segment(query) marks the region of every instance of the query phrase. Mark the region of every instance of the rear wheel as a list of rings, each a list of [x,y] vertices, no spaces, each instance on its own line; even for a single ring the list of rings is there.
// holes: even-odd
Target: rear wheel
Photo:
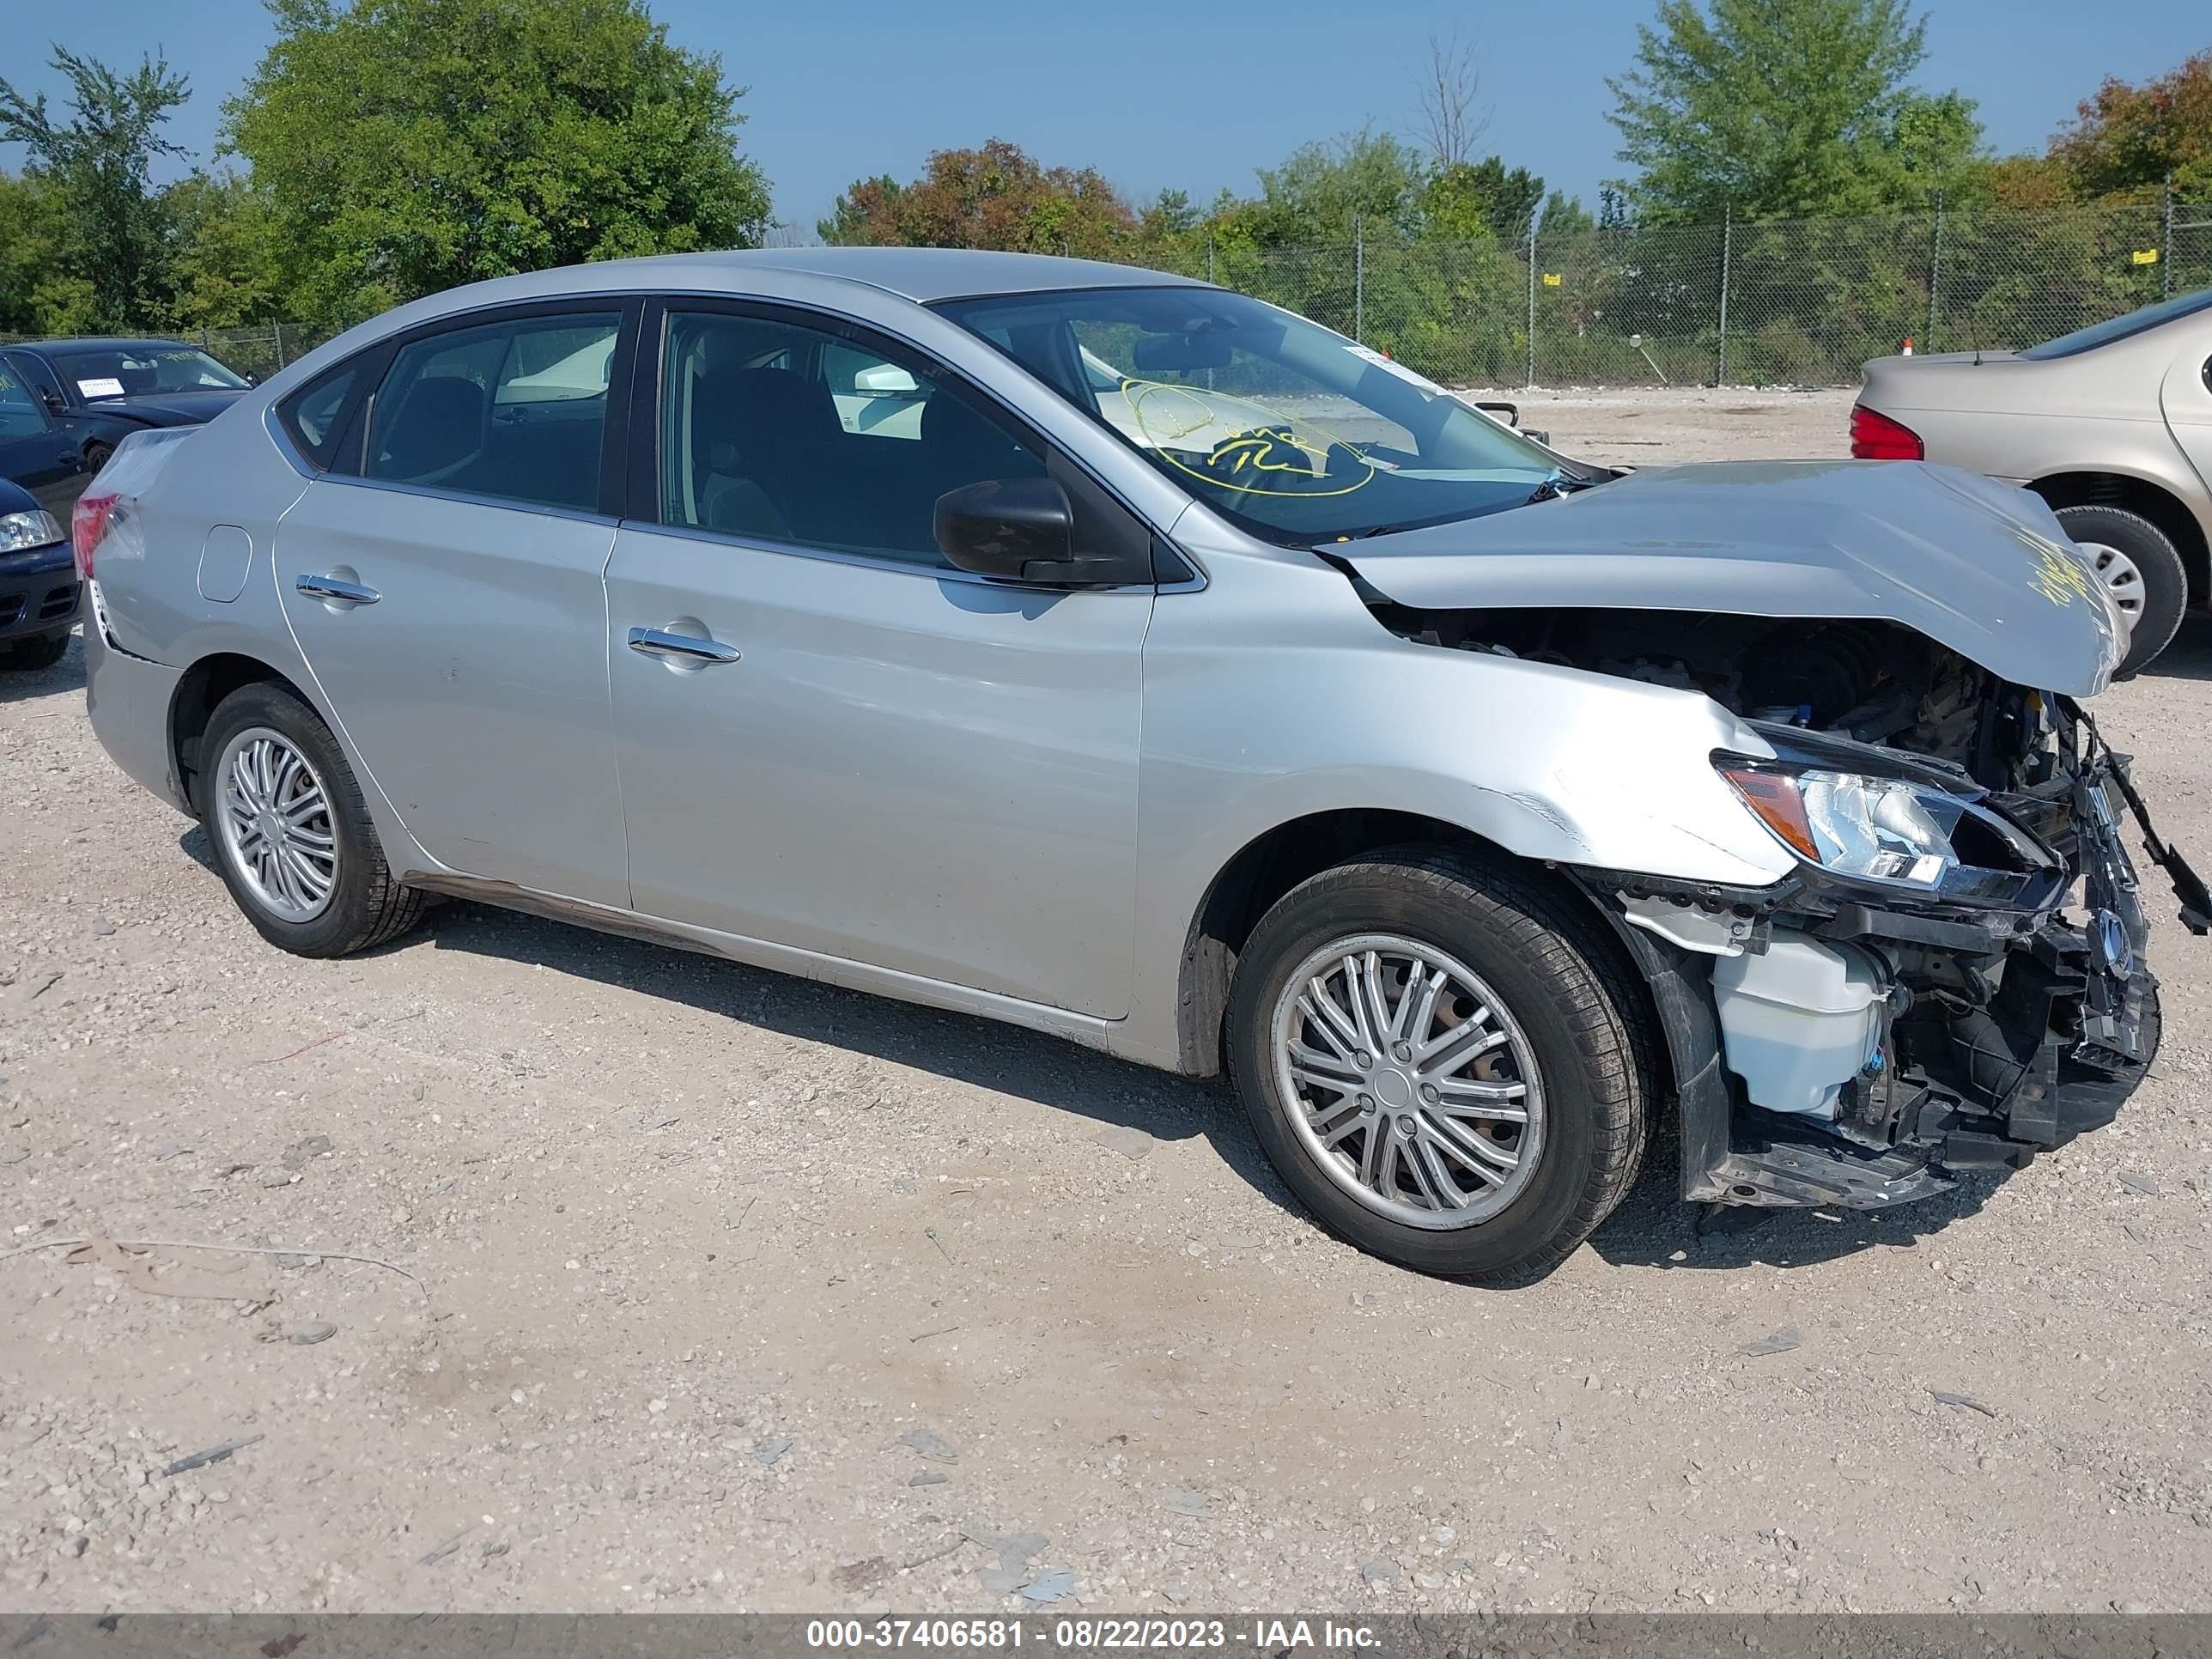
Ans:
[[[2172,541],[2157,526],[2137,514],[2111,506],[2084,505],[2063,508],[2055,514],[2068,534],[2090,559],[2094,574],[2118,610],[2125,635],[2118,678],[2127,678],[2142,670],[2166,647],[2178,630],[2187,605],[2187,577],[2183,561]]]
[[[1228,1018],[1231,1071],[1260,1139],[1286,1182],[1328,1229],[1376,1255],[1419,1271],[1493,1283],[1532,1277],[1556,1267],[1604,1219],[1632,1186],[1645,1151],[1654,1086],[1641,1006],[1594,920],[1528,877],[1447,851],[1415,848],[1382,852],[1313,877],[1273,907],[1240,955]]]
[[[215,711],[203,740],[196,802],[225,883],[240,908],[265,939],[298,955],[332,958],[382,944],[412,927],[428,904],[428,896],[393,881],[357,783],[342,750],[319,716],[289,689],[263,682],[234,690]]]
[[[51,667],[61,660],[68,647],[70,635],[66,631],[18,640],[0,646],[0,669],[23,672],[34,672]]]

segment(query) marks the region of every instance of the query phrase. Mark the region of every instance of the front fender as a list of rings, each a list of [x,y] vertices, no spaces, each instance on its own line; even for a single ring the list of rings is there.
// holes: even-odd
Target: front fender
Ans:
[[[1369,614],[1344,576],[1316,562],[1213,559],[1206,592],[1161,596],[1146,645],[1144,735],[1139,789],[1139,928],[1135,1016],[1148,1031],[1172,1017],[1189,925],[1217,876],[1240,851],[1275,827],[1318,814],[1362,810],[1406,812],[1455,826],[1524,859],[1638,872],[1692,881],[1761,887],[1784,877],[1795,864],[1713,769],[1712,751],[1772,752],[1747,726],[1702,695],[1511,658],[1415,644],[1391,634]]]

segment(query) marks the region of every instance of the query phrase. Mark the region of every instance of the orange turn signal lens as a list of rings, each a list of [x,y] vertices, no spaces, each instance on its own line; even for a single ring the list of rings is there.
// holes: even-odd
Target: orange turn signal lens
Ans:
[[[1745,802],[1778,838],[1810,861],[1820,863],[1820,856],[1810,828],[1800,787],[1796,778],[1784,773],[1748,769],[1723,770],[1723,775]]]

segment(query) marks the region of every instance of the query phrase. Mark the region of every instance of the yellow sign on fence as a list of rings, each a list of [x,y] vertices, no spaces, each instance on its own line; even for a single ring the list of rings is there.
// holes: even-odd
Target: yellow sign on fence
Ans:
[[[1545,286],[1557,288],[1563,284],[1563,275],[1556,273],[1543,273],[1542,281]]]
[[[2160,258],[2159,249],[2148,249],[2134,251],[2131,255],[2132,263],[2138,266],[2155,264]]]

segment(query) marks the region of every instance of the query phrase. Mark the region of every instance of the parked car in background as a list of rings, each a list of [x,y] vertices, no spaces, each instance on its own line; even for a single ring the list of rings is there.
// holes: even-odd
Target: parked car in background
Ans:
[[[63,522],[23,488],[0,478],[0,670],[34,670],[50,666],[63,655],[77,617],[81,586]]]
[[[252,388],[252,379],[232,370],[200,348],[173,340],[84,337],[0,346],[0,420],[13,440],[0,453],[0,474],[23,484],[62,515],[125,436],[137,430],[204,423]]]
[[[1685,1200],[1877,1208],[1947,1190],[1962,1170],[2005,1170],[2112,1120],[2157,1052],[2160,1012],[2139,890],[2114,815],[2142,805],[2082,709],[2120,659],[2115,611],[2035,497],[1949,468],[1838,461],[1608,471],[1558,455],[1370,349],[1278,308],[1199,283],[1088,261],[939,249],[833,248],[620,261],[497,280],[404,306],[308,355],[210,427],[137,434],[76,509],[92,724],[123,771],[204,823],[220,874],[252,926],[283,950],[331,958],[398,938],[437,895],[462,896],[1047,1031],[1184,1074],[1231,1073],[1268,1156],[1327,1226],[1395,1262],[1488,1281],[1545,1270],[1574,1249],[1629,1190],[1668,1097],[1678,1100]],[[2200,932],[2212,902],[2172,850],[2150,841]]]
[[[2128,641],[2120,675],[2137,672],[2169,644],[2187,611],[2212,604],[2212,300],[2210,289],[2164,301],[2017,352],[1964,352],[1879,359],[1865,366],[1865,386],[1851,419],[1852,453],[1865,459],[1922,459],[1970,469],[2024,485],[2045,499],[2117,605]]]

